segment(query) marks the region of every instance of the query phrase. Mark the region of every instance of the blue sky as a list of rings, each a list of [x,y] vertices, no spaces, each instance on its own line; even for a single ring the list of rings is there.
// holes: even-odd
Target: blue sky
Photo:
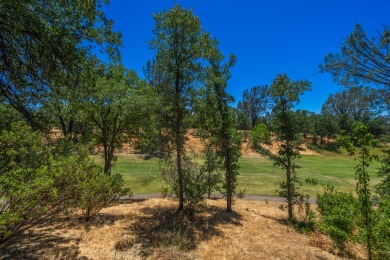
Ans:
[[[390,26],[390,0],[337,0],[243,0],[239,1],[221,0],[185,0],[181,1],[157,0],[111,0],[111,4],[104,8],[106,15],[114,21],[114,29],[122,32],[124,46],[121,50],[123,61],[126,67],[136,70],[142,78],[142,68],[155,54],[149,47],[147,42],[153,38],[152,30],[154,23],[151,14],[172,8],[175,2],[184,7],[193,8],[194,14],[200,18],[203,29],[209,32],[219,40],[222,52],[227,56],[232,53],[237,56],[237,62],[232,71],[232,77],[229,82],[228,92],[235,96],[237,102],[241,99],[243,90],[258,85],[271,84],[273,79],[280,73],[286,73],[292,80],[305,79],[312,82],[312,91],[305,93],[302,97],[298,108],[319,112],[323,103],[330,93],[337,92],[340,88],[332,79],[331,75],[318,73],[318,66],[328,52],[338,52],[343,41],[353,29],[356,23],[360,23],[368,35],[374,35],[385,25]]]

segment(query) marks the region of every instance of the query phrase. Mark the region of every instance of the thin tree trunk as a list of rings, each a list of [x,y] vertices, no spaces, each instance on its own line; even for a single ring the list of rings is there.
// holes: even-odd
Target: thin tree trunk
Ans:
[[[225,159],[224,166],[225,170],[226,186],[226,193],[227,207],[226,211],[228,212],[232,212],[232,194],[231,171],[230,166],[231,164],[230,159],[231,161],[229,150],[229,144],[228,140],[227,127],[225,123],[224,122],[223,131],[224,131],[223,138],[224,145],[223,145],[225,153]],[[223,119],[226,120],[226,119],[227,118]]]
[[[294,220],[293,213],[292,195],[292,190],[291,171],[291,159],[289,155],[287,155],[287,193],[288,211],[288,219],[290,222]],[[289,149],[289,142],[287,142],[287,149]]]
[[[211,197],[211,172],[209,167],[208,172],[208,199],[212,198]]]
[[[371,260],[372,258],[372,253],[371,236],[372,232],[371,225],[370,210],[368,189],[366,179],[367,181],[367,175],[364,163],[365,163],[366,160],[363,152],[363,157],[362,162],[363,160],[362,170],[364,177],[364,188],[363,186],[364,192],[364,196],[363,200],[364,205],[364,209],[366,232],[366,239],[368,255],[368,259]]]
[[[177,162],[179,185],[179,204],[178,211],[180,211],[184,210],[184,199],[183,180],[182,165],[181,150],[181,146],[180,137],[177,132],[176,138],[176,142]]]
[[[229,151],[226,151],[225,164],[226,162],[227,167],[225,167],[226,171],[226,181],[227,205],[227,212],[232,212],[232,198],[231,175],[229,167],[230,163]]]
[[[110,154],[108,146],[109,145],[105,142],[103,146],[104,146],[104,173],[107,174],[110,172],[111,165]]]

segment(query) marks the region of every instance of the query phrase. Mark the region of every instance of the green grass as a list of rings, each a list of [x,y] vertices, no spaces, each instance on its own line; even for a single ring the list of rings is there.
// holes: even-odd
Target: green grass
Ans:
[[[332,185],[340,191],[352,192],[355,190],[354,167],[356,163],[353,158],[342,154],[326,153],[326,155],[318,156],[303,156],[295,162],[303,168],[298,169],[297,174],[303,182],[307,178],[316,178],[322,183]],[[158,159],[153,159],[145,160],[141,156],[133,155],[119,155],[112,172],[121,173],[127,186],[131,188],[135,194],[141,194],[160,193],[163,183],[164,183],[159,172]],[[278,195],[276,191],[279,187],[278,182],[283,181],[285,174],[280,168],[274,167],[271,160],[263,158],[240,158],[240,174],[238,178],[238,189],[246,189],[246,194]],[[320,184],[315,186],[303,183],[302,190],[313,196],[324,190]],[[379,167],[380,163],[376,162],[371,165],[369,170],[373,185],[379,181],[375,174],[377,168]],[[92,156],[97,163],[102,163],[102,156]]]
[[[159,170],[159,166],[158,159],[150,159],[146,160],[141,157],[143,156],[131,155],[119,155],[117,160],[114,164],[112,171],[114,173],[120,173],[125,181],[126,186],[131,188],[134,194],[145,194],[160,193],[162,186],[164,182],[161,177]],[[103,160],[101,156],[95,155],[91,157],[99,164],[103,164]]]
[[[351,157],[337,156],[324,157],[316,156],[304,156],[296,160],[296,164],[303,167],[297,170],[297,174],[302,182],[308,178],[313,178],[318,179],[321,184],[329,184],[341,191],[351,192],[355,190],[354,167],[356,163]],[[239,188],[246,188],[246,192],[252,194],[256,194],[277,195],[276,191],[279,187],[279,182],[284,180],[285,174],[282,169],[273,166],[273,161],[265,159],[242,158],[240,161],[241,167],[241,174],[238,179],[239,184]],[[302,191],[306,192],[313,196],[323,191],[323,187],[319,185],[314,186],[303,182]],[[376,169],[380,164],[376,162],[371,165],[370,170],[373,184],[377,183],[378,179],[375,175]]]

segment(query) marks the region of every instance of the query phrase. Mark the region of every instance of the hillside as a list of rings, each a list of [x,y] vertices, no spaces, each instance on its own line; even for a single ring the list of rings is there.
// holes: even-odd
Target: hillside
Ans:
[[[287,214],[282,204],[268,202],[238,200],[234,206],[235,213],[230,214],[224,211],[225,200],[207,200],[207,209],[196,213],[193,218],[175,213],[177,202],[172,199],[148,199],[150,200],[129,201],[114,205],[103,210],[87,225],[81,220],[81,216],[77,213],[44,223],[9,242],[7,249],[0,249],[1,259],[160,259],[339,259],[343,259],[332,254],[330,241],[318,233],[310,234],[301,234],[291,226],[282,223]],[[363,255],[359,254],[357,259],[362,259]],[[182,224],[178,225],[179,219]]]
[[[187,135],[186,150],[188,153],[199,154],[203,152],[204,146],[202,143],[201,138],[196,134],[196,130],[191,129]],[[255,150],[251,148],[248,137],[246,140],[243,140],[241,146],[241,153],[243,157],[261,157]],[[124,154],[122,153],[128,154],[132,154],[136,152],[130,143],[126,142],[128,143],[123,143],[121,148],[117,149],[117,153]],[[319,155],[318,153],[312,150],[307,147],[306,142],[302,142],[302,143],[299,147],[299,151],[301,155]],[[277,153],[278,149],[279,149],[280,143],[274,141],[271,145],[266,145],[264,146],[273,153]],[[57,138],[60,135],[56,134]]]

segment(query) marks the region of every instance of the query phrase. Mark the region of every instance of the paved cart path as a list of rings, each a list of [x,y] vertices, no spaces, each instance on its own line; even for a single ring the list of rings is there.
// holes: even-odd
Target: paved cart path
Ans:
[[[246,200],[259,201],[280,202],[285,202],[284,198],[277,196],[263,195],[247,194],[249,195],[245,195],[243,199]],[[141,194],[133,195],[130,199],[137,200],[141,200],[153,198],[161,198],[161,194],[155,193],[157,194]],[[222,194],[212,194],[211,198],[217,199],[222,198]],[[314,198],[310,198],[309,200],[310,204],[316,204],[316,200]],[[120,199],[128,199],[130,198],[128,197],[123,197]]]

